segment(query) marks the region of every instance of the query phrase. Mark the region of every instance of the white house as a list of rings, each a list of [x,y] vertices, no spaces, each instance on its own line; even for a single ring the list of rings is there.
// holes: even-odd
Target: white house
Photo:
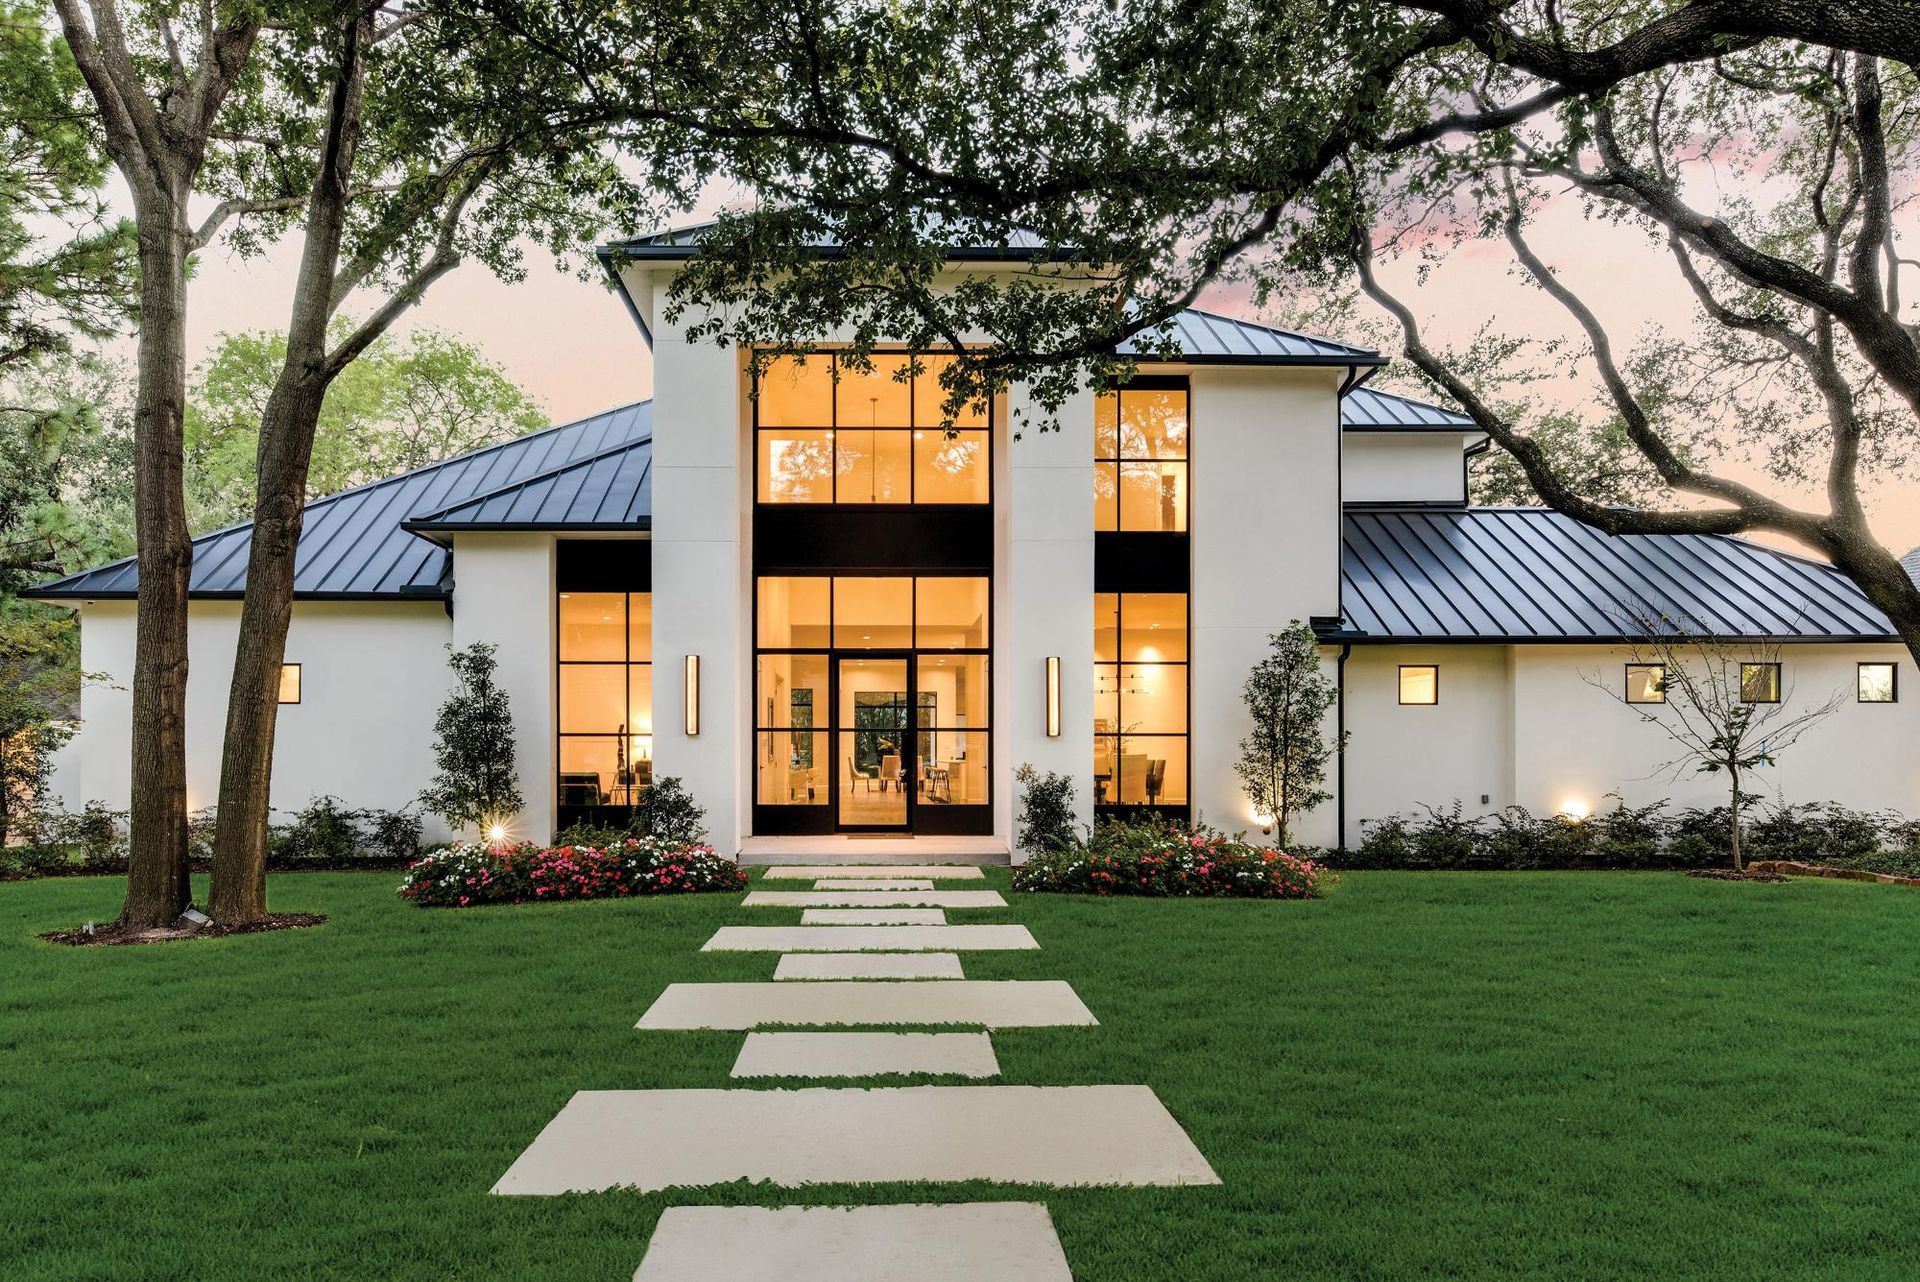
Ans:
[[[914,380],[836,370],[829,334],[811,359],[778,358],[753,394],[746,352],[691,342],[665,318],[664,290],[692,250],[684,235],[628,241],[603,257],[653,357],[656,397],[312,503],[302,536],[274,775],[275,808],[291,811],[322,792],[368,807],[407,804],[427,781],[447,644],[494,643],[517,723],[526,837],[621,809],[657,774],[679,775],[708,810],[713,842],[724,851],[828,846],[870,833],[986,851],[1009,847],[1020,762],[1074,776],[1082,812],[1151,805],[1237,830],[1256,826],[1232,769],[1246,725],[1240,688],[1271,634],[1296,618],[1314,623],[1343,691],[1336,717],[1349,733],[1334,799],[1299,825],[1307,842],[1357,841],[1361,821],[1425,803],[1579,811],[1606,797],[1713,801],[1715,782],[1653,775],[1671,754],[1659,732],[1592,683],[1640,679],[1623,667],[1622,619],[1660,612],[1694,618],[1725,637],[1787,640],[1785,671],[1754,674],[1798,701],[1848,695],[1768,781],[1791,798],[1920,810],[1920,736],[1900,700],[1911,663],[1886,619],[1830,567],[1737,539],[1605,536],[1545,510],[1468,507],[1465,468],[1486,441],[1461,414],[1366,387],[1383,360],[1371,350],[1194,310],[1180,318],[1181,359],[1149,362],[1117,395],[1081,394],[1060,415],[1061,431],[1011,436],[1019,387],[944,434],[930,368]],[[135,565],[119,561],[41,587],[81,610],[83,667],[113,680],[87,687],[79,733],[56,778],[67,804],[127,805]],[[243,525],[195,540],[188,717],[190,805],[212,804],[249,533]],[[956,257],[953,272],[1026,271],[1031,249],[985,247]]]

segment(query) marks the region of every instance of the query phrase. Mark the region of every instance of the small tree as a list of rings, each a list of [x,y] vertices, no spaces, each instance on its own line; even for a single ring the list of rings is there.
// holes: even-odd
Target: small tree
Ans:
[[[421,795],[422,804],[443,817],[450,828],[486,827],[502,822],[524,806],[518,785],[512,717],[508,695],[495,681],[496,663],[493,644],[476,643],[462,649],[447,647],[456,685],[443,704],[436,720],[436,778]]]
[[[1837,690],[1820,703],[1795,710],[1779,642],[1737,643],[1717,638],[1683,620],[1661,615],[1633,622],[1630,663],[1637,669],[1625,684],[1592,674],[1586,680],[1664,733],[1681,751],[1655,769],[1677,779],[1686,773],[1725,774],[1730,792],[1729,841],[1734,871],[1743,871],[1742,816],[1754,793],[1747,778],[1755,769],[1776,764],[1778,755],[1841,706],[1846,692]]]
[[[1339,697],[1335,685],[1321,673],[1319,645],[1310,628],[1296,619],[1281,633],[1270,636],[1271,652],[1254,667],[1244,687],[1244,699],[1255,728],[1242,742],[1236,770],[1258,815],[1272,815],[1277,845],[1288,845],[1292,817],[1328,801],[1331,795],[1323,786],[1328,762],[1347,742],[1344,733],[1331,743],[1322,732],[1325,715]]]
[[[1018,841],[1023,850],[1038,853],[1056,853],[1072,846],[1075,837],[1074,782],[1070,776],[1054,772],[1042,772],[1030,763],[1022,763],[1014,775],[1021,788],[1021,806]]]

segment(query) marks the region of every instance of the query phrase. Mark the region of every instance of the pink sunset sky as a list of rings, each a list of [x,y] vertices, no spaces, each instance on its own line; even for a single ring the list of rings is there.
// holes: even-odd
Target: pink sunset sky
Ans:
[[[651,395],[652,356],[618,298],[608,291],[589,255],[563,269],[537,247],[528,247],[526,280],[505,284],[477,265],[467,265],[437,283],[399,329],[429,326],[452,332],[477,345],[541,402],[554,421],[566,421]],[[1532,238],[1542,253],[1623,341],[1652,324],[1687,325],[1694,302],[1664,249],[1637,233],[1588,221],[1572,203],[1561,199],[1542,210]],[[1474,244],[1451,253],[1421,281],[1409,263],[1388,267],[1381,275],[1421,313],[1429,342],[1439,350],[1466,343],[1490,319],[1504,332],[1573,337],[1573,327],[1556,304],[1515,276],[1504,245]],[[217,244],[201,254],[191,290],[188,352],[190,364],[202,360],[222,332],[284,328],[298,249],[287,243],[265,258],[241,259]],[[1877,534],[1898,553],[1920,542],[1920,493],[1909,477],[1879,481],[1872,489],[1871,510]],[[1226,284],[1203,300],[1203,305],[1226,314],[1262,319],[1240,291]],[[1539,388],[1540,395],[1577,402],[1597,390],[1587,364],[1578,379]],[[1740,461],[1729,461],[1722,470],[1780,493],[1780,487]],[[1825,507],[1817,492],[1789,495],[1803,505]],[[594,267],[585,280],[578,274],[583,262]]]

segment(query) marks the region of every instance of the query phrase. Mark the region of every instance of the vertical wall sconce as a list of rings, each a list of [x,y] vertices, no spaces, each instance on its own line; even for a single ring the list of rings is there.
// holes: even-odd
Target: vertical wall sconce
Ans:
[[[700,655],[688,654],[685,658],[685,731],[688,736],[697,736],[699,732],[700,710]]]
[[[1048,656],[1045,663],[1046,679],[1045,703],[1046,713],[1046,737],[1059,737],[1061,733],[1061,687],[1060,658],[1056,656]]]

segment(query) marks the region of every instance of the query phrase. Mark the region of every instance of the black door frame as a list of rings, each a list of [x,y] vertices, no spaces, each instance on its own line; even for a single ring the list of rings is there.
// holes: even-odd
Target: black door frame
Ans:
[[[830,747],[833,785],[831,791],[832,831],[836,833],[913,833],[917,798],[917,689],[916,650],[830,649],[829,654]],[[845,662],[901,662],[905,671],[905,701],[901,751],[903,778],[895,782],[903,797],[903,821],[898,824],[848,824],[841,819],[842,792],[838,785],[845,766],[845,755],[841,750],[842,736],[859,732],[860,727],[841,725],[841,667]]]

